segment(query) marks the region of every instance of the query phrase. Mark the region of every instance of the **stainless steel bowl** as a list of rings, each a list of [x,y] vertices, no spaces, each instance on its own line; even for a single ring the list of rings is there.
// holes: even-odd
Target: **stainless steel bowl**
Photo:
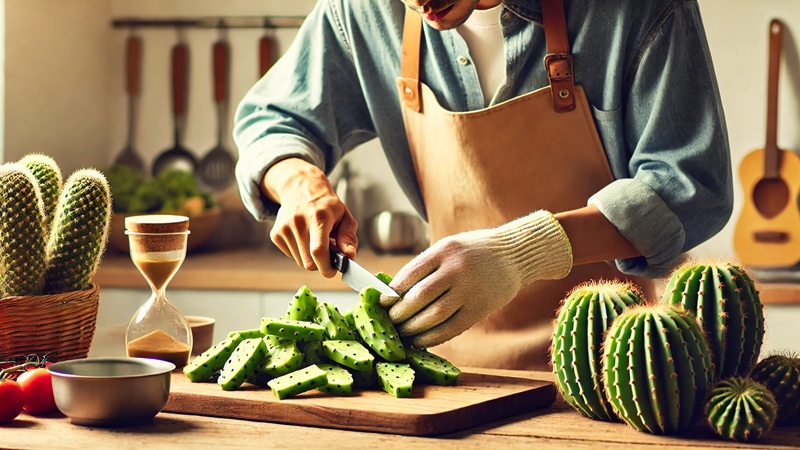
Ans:
[[[427,226],[421,218],[413,213],[390,211],[383,211],[368,219],[365,224],[368,243],[372,249],[378,253],[404,254],[415,253],[426,247],[427,243]]]
[[[165,361],[143,358],[89,358],[54,363],[47,368],[52,375],[54,396],[58,409],[72,420],[74,424],[90,426],[125,426],[137,424],[151,420],[164,406],[168,399],[170,387],[170,372],[175,369],[175,365]]]

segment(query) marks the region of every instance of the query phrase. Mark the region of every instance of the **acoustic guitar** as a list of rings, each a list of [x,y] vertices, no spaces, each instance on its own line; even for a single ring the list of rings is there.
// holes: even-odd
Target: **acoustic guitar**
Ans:
[[[743,265],[757,267],[786,267],[800,263],[800,219],[800,158],[796,153],[778,148],[777,143],[778,80],[783,34],[783,24],[779,19],[772,19],[770,26],[767,119],[766,142],[765,148],[752,151],[741,161],[739,173],[744,193],[744,204],[734,232],[734,248]]]

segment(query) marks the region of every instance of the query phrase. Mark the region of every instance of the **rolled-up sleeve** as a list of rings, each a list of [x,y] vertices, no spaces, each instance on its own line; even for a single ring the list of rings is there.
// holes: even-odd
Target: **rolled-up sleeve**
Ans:
[[[641,253],[640,257],[616,260],[617,267],[625,273],[649,276],[662,276],[672,268],[682,254],[710,238],[725,226],[732,212],[733,195],[730,152],[725,120],[708,45],[696,2],[682,2],[678,8],[645,38],[641,54],[634,63],[624,108],[624,144],[628,153],[627,165],[628,177],[618,179],[591,197],[588,203],[595,205],[634,247]]]

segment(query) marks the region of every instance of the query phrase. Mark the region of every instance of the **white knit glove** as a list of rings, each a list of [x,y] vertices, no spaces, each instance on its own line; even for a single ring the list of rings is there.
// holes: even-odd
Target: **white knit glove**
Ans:
[[[496,228],[465,232],[442,239],[408,263],[396,275],[390,285],[402,298],[382,297],[384,307],[390,307],[389,314],[402,336],[413,336],[413,345],[424,348],[440,344],[462,333],[511,301],[521,289],[536,280],[564,278],[572,269],[572,253],[570,243],[561,225],[550,212],[541,210]]]

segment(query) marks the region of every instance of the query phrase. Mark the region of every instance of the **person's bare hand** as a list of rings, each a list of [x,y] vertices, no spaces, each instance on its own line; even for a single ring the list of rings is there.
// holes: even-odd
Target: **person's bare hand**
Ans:
[[[271,240],[281,251],[307,270],[319,270],[324,277],[331,278],[337,273],[331,264],[329,248],[332,240],[335,247],[351,259],[356,257],[358,242],[356,235],[357,222],[349,210],[336,194],[324,173],[316,167],[302,160],[289,159],[279,162],[270,169],[265,178],[265,184],[269,184],[269,192],[281,205],[270,233]]]

